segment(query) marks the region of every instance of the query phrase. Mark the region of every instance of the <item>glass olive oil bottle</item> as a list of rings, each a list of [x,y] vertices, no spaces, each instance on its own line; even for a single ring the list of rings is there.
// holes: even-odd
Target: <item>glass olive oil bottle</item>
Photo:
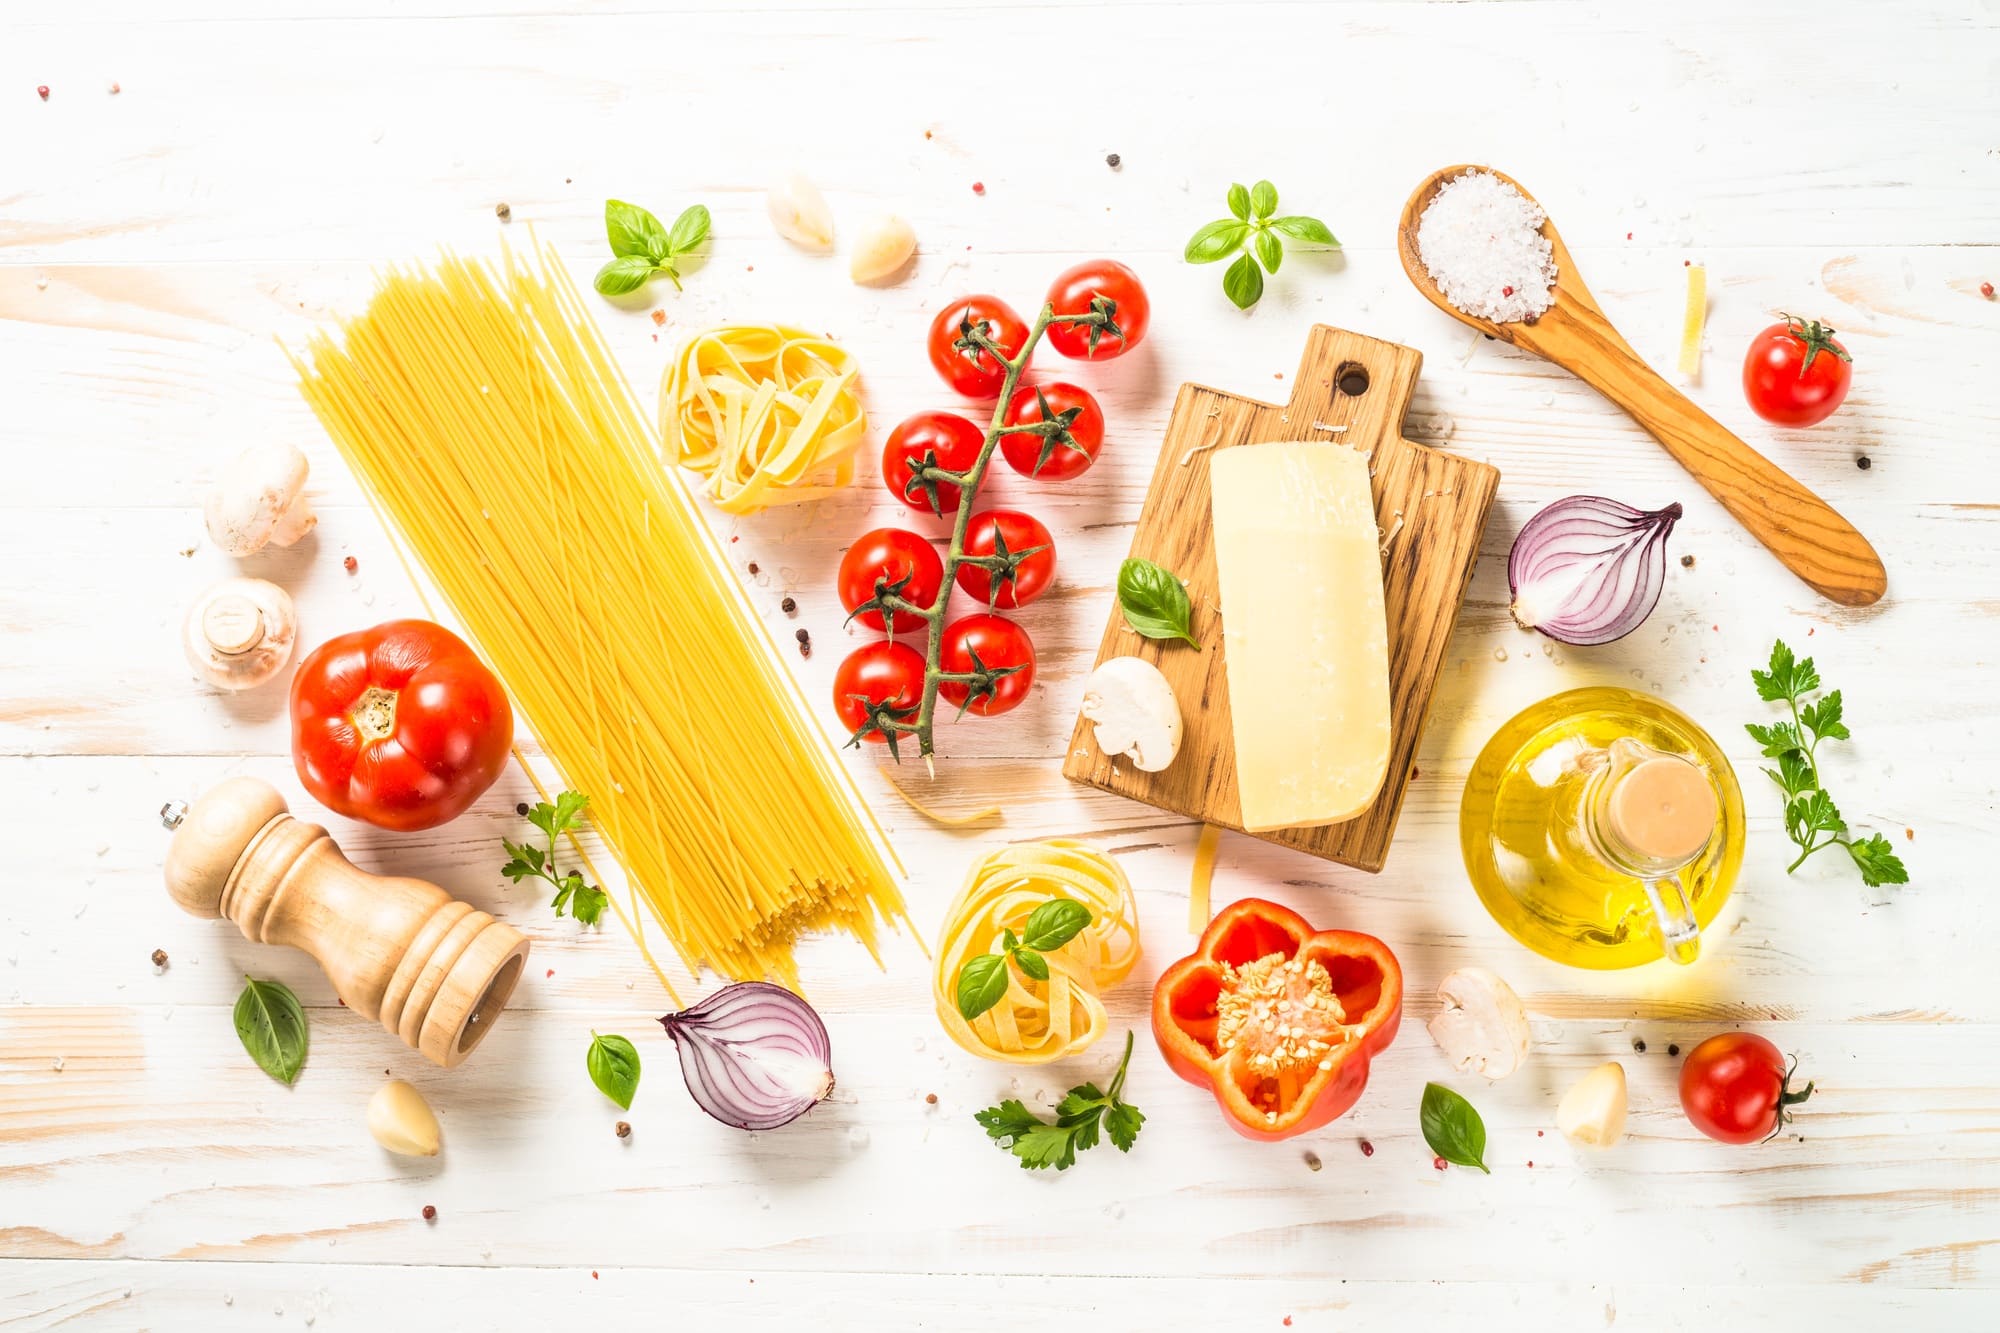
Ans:
[[[1466,783],[1459,814],[1462,850],[1470,879],[1489,913],[1521,943],[1561,963],[1599,969],[1625,968],[1667,957],[1686,964],[1699,955],[1699,936],[1720,910],[1740,869],[1746,828],[1740,789],[1724,753],[1696,722],[1657,697],[1617,687],[1588,687],[1555,695],[1524,710],[1502,726],[1478,755]]]

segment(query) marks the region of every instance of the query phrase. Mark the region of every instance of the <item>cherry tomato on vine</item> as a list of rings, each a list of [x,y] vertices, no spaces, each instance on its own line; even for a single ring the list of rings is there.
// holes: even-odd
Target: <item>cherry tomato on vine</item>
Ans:
[[[1851,383],[1851,356],[1834,336],[1835,330],[1820,323],[1786,315],[1785,322],[1769,326],[1753,338],[1744,364],[1743,381],[1748,404],[1762,419],[1782,426],[1801,427],[1814,425],[1830,416],[1843,402]]]
[[[1135,272],[1117,261],[1099,259],[1078,264],[1060,274],[1048,290],[1047,299],[1056,315],[1079,315],[1091,312],[1094,299],[1101,298],[1112,305],[1111,316],[1115,329],[1065,324],[1050,324],[1046,336],[1049,343],[1065,357],[1102,361],[1112,359],[1132,349],[1143,339],[1150,320],[1150,301]]]
[[[916,466],[927,461],[950,472],[962,473],[976,462],[984,441],[984,433],[968,419],[951,413],[927,410],[905,419],[889,434],[882,457],[882,475],[889,491],[911,510],[940,517],[957,512],[961,502],[961,489],[952,483],[914,477]]]
[[[850,744],[889,742],[893,753],[902,733],[891,736],[881,728],[884,721],[914,721],[922,697],[926,665],[924,656],[906,644],[886,639],[867,643],[850,654],[836,670],[833,692],[836,714],[850,733]]]
[[[1003,617],[987,612],[962,618],[946,627],[941,646],[940,664],[942,672],[954,674],[988,673],[985,682],[947,681],[939,683],[939,696],[954,706],[981,716],[995,716],[1010,711],[1026,698],[1034,678],[1035,655],[1032,640],[1023,628]]]
[[[985,349],[957,347],[956,342],[970,330],[979,329],[1012,360],[1027,343],[1029,329],[1018,314],[1002,300],[990,295],[971,295],[954,302],[933,318],[926,346],[932,365],[956,392],[972,398],[997,399],[1006,379],[1007,370]]]
[[[1741,1144],[1768,1139],[1790,1118],[1789,1107],[1806,1100],[1814,1090],[1811,1083],[1796,1093],[1789,1088],[1790,1073],[1784,1056],[1771,1041],[1754,1034],[1733,1031],[1710,1038],[1690,1051],[1680,1074],[1679,1089],[1683,1109],[1694,1126],[1709,1137],[1728,1143]]]
[[[1051,584],[1056,564],[1056,551],[1050,531],[1039,521],[1028,514],[1003,508],[974,513],[968,524],[964,553],[974,557],[1002,557],[1009,562],[1006,569],[989,569],[975,564],[959,564],[955,578],[957,586],[986,606],[1012,609],[1032,603]]]
[[[1062,381],[1019,388],[1010,400],[1003,424],[1014,426],[1054,421],[1064,425],[1062,435],[1008,434],[1001,437],[999,446],[1008,464],[1019,474],[1045,480],[1066,480],[1082,474],[1093,464],[1102,447],[1105,424],[1102,412],[1093,396],[1078,386]]]
[[[896,623],[885,627],[885,611],[878,609],[856,610],[883,593],[890,593],[926,610],[935,605],[943,584],[943,561],[935,549],[926,539],[907,530],[883,527],[861,535],[842,557],[838,570],[837,589],[842,606],[857,621],[870,628],[896,633],[913,633],[925,629],[927,621],[907,612],[897,619],[894,612],[887,613]]]

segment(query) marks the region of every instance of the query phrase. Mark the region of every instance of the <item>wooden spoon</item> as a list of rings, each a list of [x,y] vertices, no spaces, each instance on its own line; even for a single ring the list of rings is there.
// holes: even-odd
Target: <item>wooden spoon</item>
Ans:
[[[1487,171],[1533,197],[1509,177],[1489,167],[1458,165],[1435,171],[1411,194],[1399,220],[1398,247],[1403,267],[1413,284],[1436,306],[1464,324],[1549,359],[1598,389],[1659,441],[1717,500],[1785,565],[1819,593],[1842,605],[1869,606],[1886,591],[1886,571],[1872,546],[1851,524],[1811,491],[1733,435],[1645,364],[1605,317],[1580,274],[1552,220],[1540,229],[1551,243],[1557,271],[1553,305],[1534,322],[1494,323],[1459,310],[1439,291],[1421,260],[1416,239],[1421,216],[1445,181],[1471,170]]]

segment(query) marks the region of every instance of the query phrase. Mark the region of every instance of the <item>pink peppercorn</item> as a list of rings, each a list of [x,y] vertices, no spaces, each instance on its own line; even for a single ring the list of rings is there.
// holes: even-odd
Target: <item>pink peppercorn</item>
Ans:
[[[1440,1156],[1435,1156],[1433,1160],[1434,1170],[1443,1171],[1448,1167],[1446,1161]]]
[[[1982,296],[1989,300],[1994,299],[1995,293],[1995,288],[1993,282],[1987,281],[1981,283],[1979,290]]]
[[[975,181],[972,186],[972,191],[977,195],[983,196],[986,192],[986,188],[983,182]]]
[[[1359,1145],[1361,1153],[1365,1157],[1371,1157],[1374,1151],[1374,1147],[1370,1141],[1363,1139]]]
[[[36,90],[39,98],[45,102],[49,100],[50,92],[48,85],[38,85]]]

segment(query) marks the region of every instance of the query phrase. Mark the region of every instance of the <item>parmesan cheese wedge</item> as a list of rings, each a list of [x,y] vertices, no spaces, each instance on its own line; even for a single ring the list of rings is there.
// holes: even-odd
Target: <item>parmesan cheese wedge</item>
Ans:
[[[1233,447],[1216,453],[1209,462],[1213,528],[1242,827],[1251,832],[1323,825],[1355,818],[1372,804],[1386,776],[1390,744],[1388,658],[1381,557],[1366,453],[1334,442],[1275,442]]]

